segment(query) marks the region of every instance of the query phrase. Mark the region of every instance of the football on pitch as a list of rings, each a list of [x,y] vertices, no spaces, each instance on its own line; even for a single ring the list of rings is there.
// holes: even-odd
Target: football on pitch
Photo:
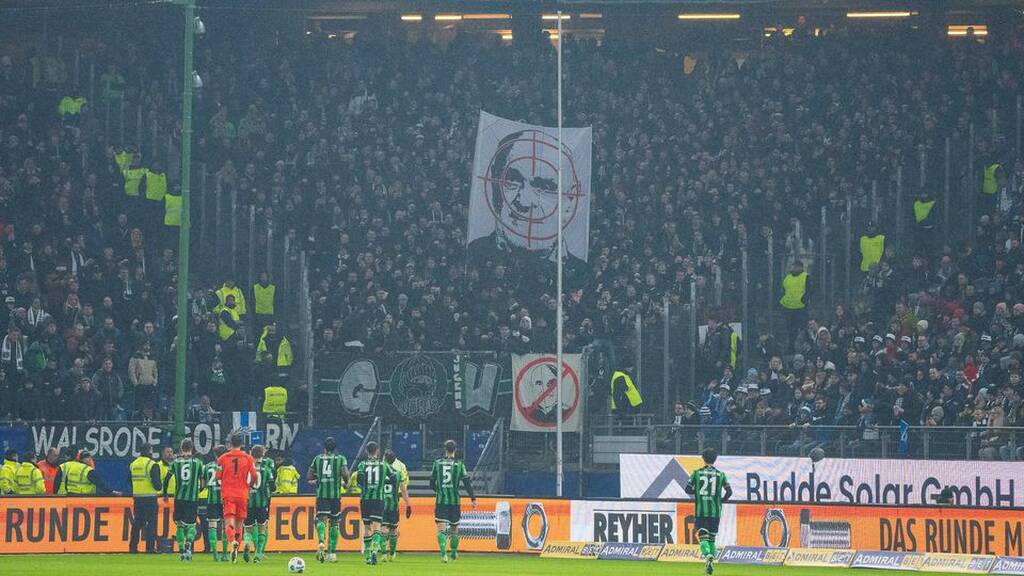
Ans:
[[[292,557],[289,562],[288,569],[290,573],[300,573],[304,572],[305,564],[304,560],[300,557]]]

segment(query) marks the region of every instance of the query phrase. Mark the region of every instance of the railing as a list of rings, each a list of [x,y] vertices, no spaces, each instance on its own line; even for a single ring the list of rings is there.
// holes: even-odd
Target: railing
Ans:
[[[626,424],[592,426],[595,442],[594,463],[615,461],[610,451],[603,454],[597,448],[608,444],[600,442],[601,438],[634,438],[633,446],[640,446],[640,452],[668,454],[698,454],[706,448],[715,448],[721,455],[740,456],[806,456],[813,448],[822,448],[827,457],[858,458],[895,458],[951,460],[1024,460],[1024,428],[996,427],[911,427],[905,431],[893,426],[881,426],[864,429],[852,426],[695,426],[655,425],[639,426]]]

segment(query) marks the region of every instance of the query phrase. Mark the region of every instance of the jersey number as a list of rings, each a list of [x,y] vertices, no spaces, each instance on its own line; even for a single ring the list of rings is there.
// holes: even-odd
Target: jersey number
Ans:
[[[187,467],[184,467],[180,469],[179,475],[182,482],[184,483],[189,481],[191,476],[191,468]]]
[[[332,478],[332,471],[331,462],[328,460],[323,460],[323,464],[321,474],[322,479],[328,479]]]
[[[717,492],[716,487],[717,489],[718,477],[699,476],[700,483],[699,494],[702,497],[710,497]]]
[[[365,470],[366,483],[368,487],[375,487],[379,484],[380,480],[380,468],[375,466],[369,467]]]
[[[451,465],[447,464],[441,466],[442,478],[442,486],[447,487],[452,487],[453,481],[453,470]]]
[[[219,486],[219,481],[216,476],[216,469],[209,469],[209,479],[207,485],[211,487],[215,487]]]

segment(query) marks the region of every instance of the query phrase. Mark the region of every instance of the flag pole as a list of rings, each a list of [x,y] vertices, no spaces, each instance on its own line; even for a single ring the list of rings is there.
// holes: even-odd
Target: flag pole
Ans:
[[[557,275],[556,338],[556,480],[556,496],[563,497],[563,409],[563,393],[562,389],[563,375],[563,237],[563,196],[562,159],[563,153],[562,130],[563,121],[562,109],[562,13],[559,9],[557,16],[557,123],[558,129],[557,172],[557,210],[558,214],[557,225]]]

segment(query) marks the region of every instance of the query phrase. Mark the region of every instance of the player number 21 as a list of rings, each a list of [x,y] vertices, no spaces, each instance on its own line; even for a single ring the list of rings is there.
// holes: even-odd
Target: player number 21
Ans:
[[[703,476],[699,477],[700,483],[699,495],[703,497],[708,497],[717,492],[717,477],[712,477]]]

